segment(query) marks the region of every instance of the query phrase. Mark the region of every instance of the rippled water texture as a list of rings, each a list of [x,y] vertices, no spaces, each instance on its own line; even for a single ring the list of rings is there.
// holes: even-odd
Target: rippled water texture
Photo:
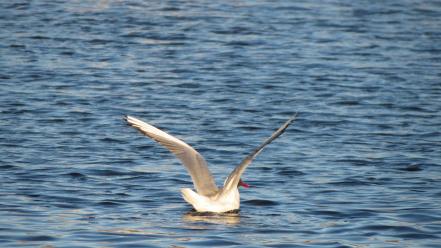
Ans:
[[[441,5],[439,1],[412,0],[368,1],[333,0],[327,1],[239,1],[79,1],[0,1],[0,247],[209,247],[213,246],[262,247],[441,247]],[[121,116],[128,114],[141,118],[185,140],[205,156],[219,185],[240,160],[295,112],[299,113],[297,121],[259,156],[245,173],[243,180],[255,187],[241,191],[241,212],[224,215],[196,214],[181,197],[178,189],[193,186],[184,168],[169,152],[125,124]]]

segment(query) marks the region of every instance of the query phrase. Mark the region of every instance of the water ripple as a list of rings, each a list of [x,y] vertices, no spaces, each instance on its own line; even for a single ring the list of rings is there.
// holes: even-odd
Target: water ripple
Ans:
[[[440,164],[441,87],[439,82],[441,63],[440,4],[435,1],[391,1],[376,3],[361,1],[234,1],[220,2],[184,1],[74,1],[56,2],[44,1],[17,1],[0,3],[0,150],[0,245],[7,247],[25,246],[36,247],[193,247],[220,246],[251,247],[438,247],[440,236]],[[121,116],[128,114],[140,117],[188,142],[204,155],[219,185],[233,168],[289,116],[297,111],[298,118],[285,134],[262,152],[242,177],[254,187],[241,190],[241,212],[218,215],[194,213],[181,197],[178,189],[193,186],[184,168],[170,153],[125,125]]]

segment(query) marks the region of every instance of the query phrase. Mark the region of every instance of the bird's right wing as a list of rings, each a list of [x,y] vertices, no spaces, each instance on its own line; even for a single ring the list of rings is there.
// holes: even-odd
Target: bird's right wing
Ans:
[[[288,126],[295,120],[297,113],[290,118],[277,130],[267,139],[241,162],[230,174],[225,182],[224,187],[221,192],[227,192],[237,186],[243,173],[247,167],[253,160],[263,149],[265,146],[269,144],[283,133]]]
[[[185,166],[191,177],[194,185],[198,193],[202,195],[209,196],[216,194],[218,190],[212,175],[209,170],[207,164],[202,156],[197,151],[187,144],[180,140],[162,131],[157,128],[138,119],[130,116],[125,116],[125,119],[129,125],[137,129],[145,135],[156,141],[173,153],[182,163]]]

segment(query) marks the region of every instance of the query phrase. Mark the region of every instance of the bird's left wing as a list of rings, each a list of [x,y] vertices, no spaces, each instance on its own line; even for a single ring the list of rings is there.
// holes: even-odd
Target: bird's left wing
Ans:
[[[206,162],[202,156],[193,148],[184,142],[164,132],[159,129],[136,118],[129,116],[124,116],[127,123],[140,131],[145,135],[151,138],[166,148],[176,156],[182,163],[185,166],[191,177],[197,192],[202,195],[209,196],[216,194],[218,190],[213,177],[209,170]]]

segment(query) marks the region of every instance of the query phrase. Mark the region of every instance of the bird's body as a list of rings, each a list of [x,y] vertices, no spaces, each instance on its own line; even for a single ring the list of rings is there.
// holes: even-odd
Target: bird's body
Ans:
[[[239,209],[240,205],[240,196],[238,188],[240,186],[248,187],[248,185],[241,181],[241,176],[246,168],[252,161],[263,149],[267,145],[282,134],[286,128],[290,125],[295,118],[295,115],[286,122],[266,140],[241,162],[226,179],[222,188],[217,187],[213,178],[203,157],[195,150],[190,146],[182,141],[164,132],[153,126],[131,116],[126,116],[125,119],[130,125],[136,128],[144,134],[161,144],[174,154],[182,163],[185,166],[191,177],[196,190],[196,192],[188,188],[181,189],[182,196],[187,202],[193,206],[196,211],[201,212],[210,212],[221,213]]]
[[[192,205],[195,210],[199,212],[214,212],[219,213],[226,212],[239,209],[240,205],[240,197],[238,188],[233,189],[227,192],[223,192],[221,191],[216,194],[212,196],[207,196],[201,195],[188,188],[182,188],[181,191],[183,197],[188,203]]]

